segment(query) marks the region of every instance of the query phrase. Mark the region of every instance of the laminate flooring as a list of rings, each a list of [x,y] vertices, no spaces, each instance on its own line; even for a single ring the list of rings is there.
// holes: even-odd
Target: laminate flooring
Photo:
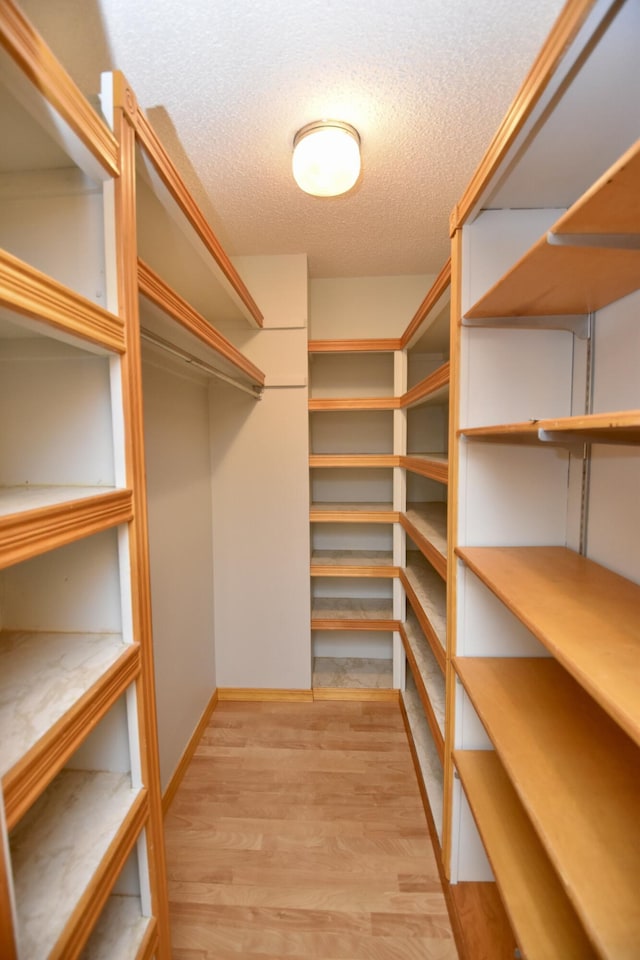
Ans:
[[[312,960],[456,960],[457,954],[400,712],[395,703],[330,702],[294,703],[223,703],[214,712],[165,819],[173,951],[173,960]]]

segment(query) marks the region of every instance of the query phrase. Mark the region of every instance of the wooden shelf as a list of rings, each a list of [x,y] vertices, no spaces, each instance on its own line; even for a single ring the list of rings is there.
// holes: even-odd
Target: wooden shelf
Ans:
[[[157,925],[153,918],[142,916],[140,899],[133,896],[111,895],[107,901],[100,918],[89,940],[78,960],[141,960],[151,956],[157,939]]]
[[[350,598],[316,598],[312,600],[311,630],[360,630],[391,631],[398,630],[399,622],[393,619],[393,600]]]
[[[313,666],[312,685],[316,699],[316,691],[320,691],[320,699],[339,699],[341,693],[359,691],[363,694],[373,691],[390,691],[393,687],[393,665],[391,660],[350,657],[313,657]]]
[[[3,733],[0,755],[0,768],[8,829],[12,829],[28,807],[59,771],[84,738],[140,672],[140,653],[138,644],[124,645],[120,635],[109,634],[19,633],[0,633],[0,723]]]
[[[116,865],[119,870],[133,846],[146,817],[146,792],[131,789],[129,775],[108,773],[65,771],[58,776],[21,821],[11,837],[11,855],[16,896],[19,939],[24,956],[61,958],[73,955],[99,915],[107,898]]]
[[[442,579],[421,555],[408,554],[406,569],[401,571],[400,578],[405,590],[407,598],[430,645],[440,669],[444,674],[446,662],[446,587]]]
[[[611,239],[640,234],[639,198],[640,194],[640,141],[637,141],[550,230],[550,239],[544,235],[467,313],[469,319],[510,318],[547,315],[573,315],[594,312],[638,289],[640,285],[640,249],[626,249],[608,245]],[[568,245],[561,245],[563,236]]]
[[[431,374],[405,393],[399,401],[402,408],[414,407],[420,404],[443,404],[448,402],[449,396],[450,362],[446,362]]]
[[[50,328],[51,332],[56,331],[73,338],[77,338],[110,351],[122,353],[125,347],[124,323],[120,318],[110,313],[5,251],[0,249],[0,305],[34,321],[44,329]]]
[[[431,733],[441,761],[444,765],[445,696],[445,685],[443,673],[413,611],[409,609],[406,622],[400,625],[400,634]]]
[[[489,659],[455,658],[454,665],[475,708],[534,827],[597,952],[609,960],[630,960],[637,957],[640,929],[637,893],[640,883],[640,834],[637,823],[640,800],[640,750],[554,659]]]
[[[492,867],[500,893],[522,953],[529,960],[585,960],[596,957],[564,889],[543,848],[501,763],[494,751],[459,751],[454,751],[454,760]]]
[[[122,523],[132,519],[132,495],[130,490],[99,487],[28,487],[0,488],[0,569]]]
[[[346,550],[314,550],[311,557],[311,576],[365,577],[392,578],[399,576],[399,567],[393,565],[393,553],[388,551]]]
[[[554,656],[636,742],[640,741],[640,586],[565,548],[559,547],[458,547],[456,553],[479,578],[547,648]]]
[[[390,353],[402,348],[400,338],[383,338],[381,339],[314,340],[308,342],[308,352],[312,354],[329,353]]]
[[[577,443],[640,444],[640,410],[627,411],[528,421],[522,423],[504,424],[486,427],[463,428],[458,433],[470,440],[516,444],[556,444],[560,445]]]
[[[373,502],[315,502],[310,505],[310,522],[366,523],[388,523],[399,522],[400,512],[393,509],[393,503]]]
[[[435,744],[425,718],[423,707],[410,669],[407,676],[406,690],[402,691],[401,702],[404,709],[404,717],[411,748],[427,817],[431,822],[438,843],[442,844],[443,802],[443,768]]]
[[[400,466],[400,456],[389,454],[311,454],[309,458],[309,468],[391,468]]]
[[[405,511],[401,516],[400,522],[402,526],[440,576],[445,580],[447,575],[447,504],[443,502],[437,502],[409,503]]]
[[[451,260],[448,259],[415,314],[402,336],[401,341],[402,348],[411,347],[425,335],[432,323],[440,314],[444,299],[449,297],[451,285]]]
[[[411,472],[418,474],[444,484],[448,484],[448,455],[440,453],[412,453],[400,457],[400,465]]]
[[[326,411],[369,410],[392,410],[401,408],[401,397],[345,398],[310,398],[308,404],[310,412]]]

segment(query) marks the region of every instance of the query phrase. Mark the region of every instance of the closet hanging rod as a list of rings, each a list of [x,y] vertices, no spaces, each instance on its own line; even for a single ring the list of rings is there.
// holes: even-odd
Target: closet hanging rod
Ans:
[[[257,400],[262,399],[262,386],[249,386],[234,378],[218,370],[209,364],[141,326],[141,339],[153,344],[176,357],[208,374],[221,380],[248,394]]]

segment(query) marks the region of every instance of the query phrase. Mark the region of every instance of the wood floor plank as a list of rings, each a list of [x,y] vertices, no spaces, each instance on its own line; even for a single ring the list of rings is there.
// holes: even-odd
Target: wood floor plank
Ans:
[[[174,960],[303,960],[455,960],[457,954],[401,717],[396,704],[331,702],[293,703],[227,701],[217,706],[165,820]]]

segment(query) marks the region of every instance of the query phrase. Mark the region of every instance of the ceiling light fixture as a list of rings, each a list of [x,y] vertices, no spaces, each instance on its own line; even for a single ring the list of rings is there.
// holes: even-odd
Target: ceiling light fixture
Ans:
[[[327,197],[344,194],[354,186],[360,174],[360,138],[356,129],[348,123],[332,120],[322,120],[309,123],[297,132],[294,139],[292,167],[295,181],[303,191],[314,196]]]

